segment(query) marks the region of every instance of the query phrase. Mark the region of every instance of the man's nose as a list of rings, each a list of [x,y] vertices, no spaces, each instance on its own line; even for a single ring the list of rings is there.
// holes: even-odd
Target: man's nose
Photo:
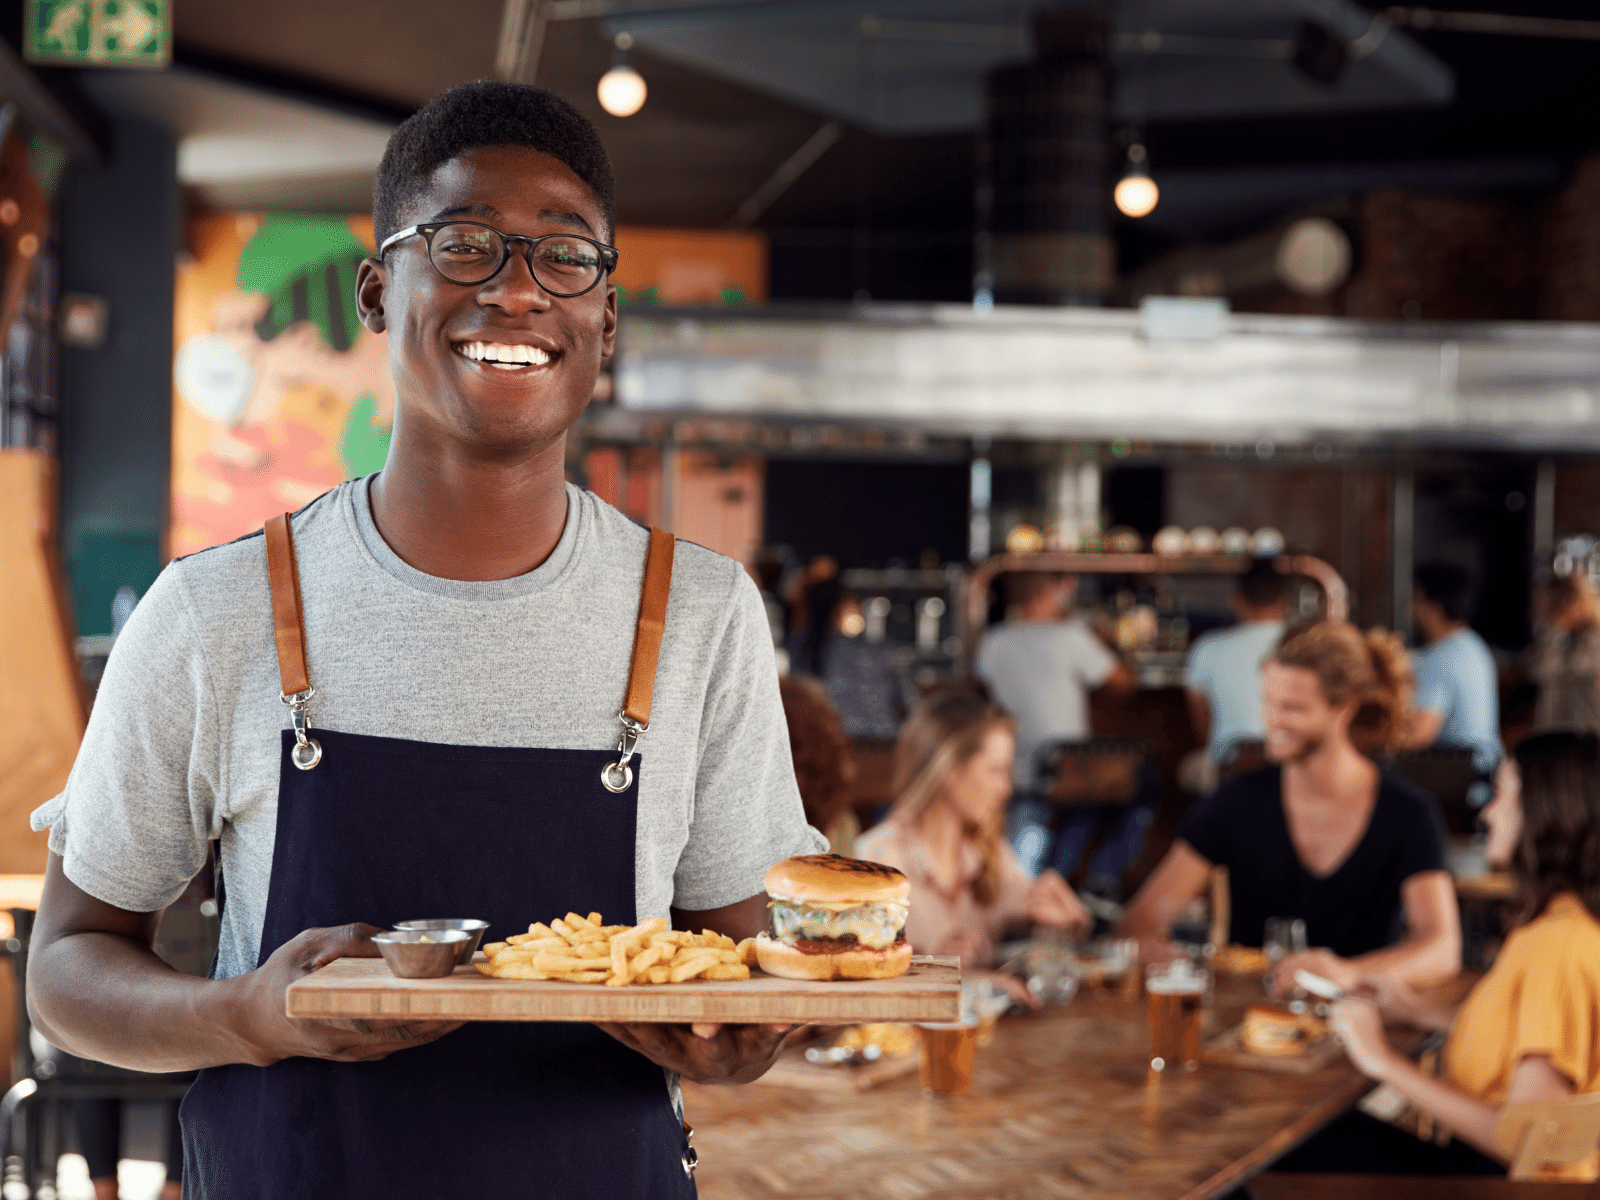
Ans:
[[[507,262],[496,275],[478,289],[479,303],[491,304],[511,314],[548,309],[554,299],[540,283],[531,268],[531,250],[525,243],[510,243]]]

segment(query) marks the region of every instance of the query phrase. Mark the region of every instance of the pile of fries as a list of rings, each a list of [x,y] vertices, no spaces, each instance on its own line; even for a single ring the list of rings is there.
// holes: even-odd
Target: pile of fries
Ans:
[[[699,934],[670,930],[666,918],[655,918],[634,926],[605,924],[599,911],[584,916],[570,911],[564,918],[532,924],[527,932],[482,947],[488,961],[475,963],[480,973],[497,979],[554,980],[615,986],[675,984],[697,979],[716,981],[749,980],[751,964],[756,962],[754,937],[738,943],[728,936],[706,930]]]

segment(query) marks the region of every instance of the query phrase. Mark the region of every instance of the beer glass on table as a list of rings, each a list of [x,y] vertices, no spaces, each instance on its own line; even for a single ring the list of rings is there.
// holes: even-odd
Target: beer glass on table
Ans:
[[[945,1024],[922,1024],[918,1026],[922,1044],[921,1085],[924,1092],[948,1095],[963,1094],[969,1089],[972,1081],[981,1018],[975,1013],[964,1013],[961,1021]]]
[[[1191,1071],[1198,1067],[1204,1002],[1209,981],[1208,972],[1185,958],[1179,958],[1169,963],[1152,965],[1146,969],[1145,982],[1151,1043],[1151,1069],[1160,1071],[1178,1067]]]
[[[1308,946],[1305,920],[1299,918],[1273,917],[1266,920],[1264,929],[1263,946],[1269,965],[1268,973],[1263,977],[1263,985],[1270,995],[1273,982],[1273,973],[1281,961],[1292,954],[1306,950]]]

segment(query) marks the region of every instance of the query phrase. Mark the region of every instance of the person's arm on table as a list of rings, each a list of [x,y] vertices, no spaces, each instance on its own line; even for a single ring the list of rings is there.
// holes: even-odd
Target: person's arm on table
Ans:
[[[458,1027],[459,1023],[301,1020],[285,1016],[285,991],[288,985],[338,957],[376,957],[370,937],[377,927],[360,925],[306,931],[277,950],[261,968],[230,980],[208,980],[179,973],[160,960],[151,949],[160,913],[133,913],[102,902],[75,885],[64,872],[61,856],[51,853],[30,949],[27,1000],[31,1021],[50,1043],[72,1054],[128,1069],[155,1072],[183,1071],[235,1063],[265,1066],[291,1056],[365,1062],[432,1041]]]
[[[1355,1066],[1370,1078],[1388,1084],[1418,1108],[1485,1153],[1504,1161],[1495,1147],[1495,1132],[1503,1110],[1458,1090],[1421,1070],[1410,1059],[1394,1050],[1386,1039],[1378,1006],[1368,999],[1351,997],[1334,1004],[1329,1027],[1344,1046]],[[1531,1054],[1521,1058],[1513,1072],[1507,1091],[1506,1106],[1537,1100],[1561,1098],[1572,1094],[1572,1085],[1545,1054]]]
[[[1355,957],[1342,958],[1325,949],[1313,949],[1286,957],[1274,971],[1274,993],[1281,996],[1294,988],[1293,974],[1301,968],[1328,979],[1348,992],[1364,981],[1386,975],[1409,985],[1424,985],[1448,980],[1460,973],[1462,943],[1458,911],[1453,884],[1448,872],[1432,870],[1410,876],[1400,885],[1408,936],[1398,944]]]
[[[1167,957],[1170,952],[1169,930],[1183,907],[1207,887],[1213,865],[1180,838],[1176,840],[1127,908],[1116,928],[1118,937],[1133,937],[1139,939],[1141,959],[1147,962]]]

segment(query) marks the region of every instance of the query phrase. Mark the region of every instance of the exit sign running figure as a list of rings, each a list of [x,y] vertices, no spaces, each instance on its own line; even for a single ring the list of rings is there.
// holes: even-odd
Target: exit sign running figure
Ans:
[[[28,0],[24,44],[25,56],[30,62],[160,68],[168,65],[171,55],[171,27],[170,0]]]

